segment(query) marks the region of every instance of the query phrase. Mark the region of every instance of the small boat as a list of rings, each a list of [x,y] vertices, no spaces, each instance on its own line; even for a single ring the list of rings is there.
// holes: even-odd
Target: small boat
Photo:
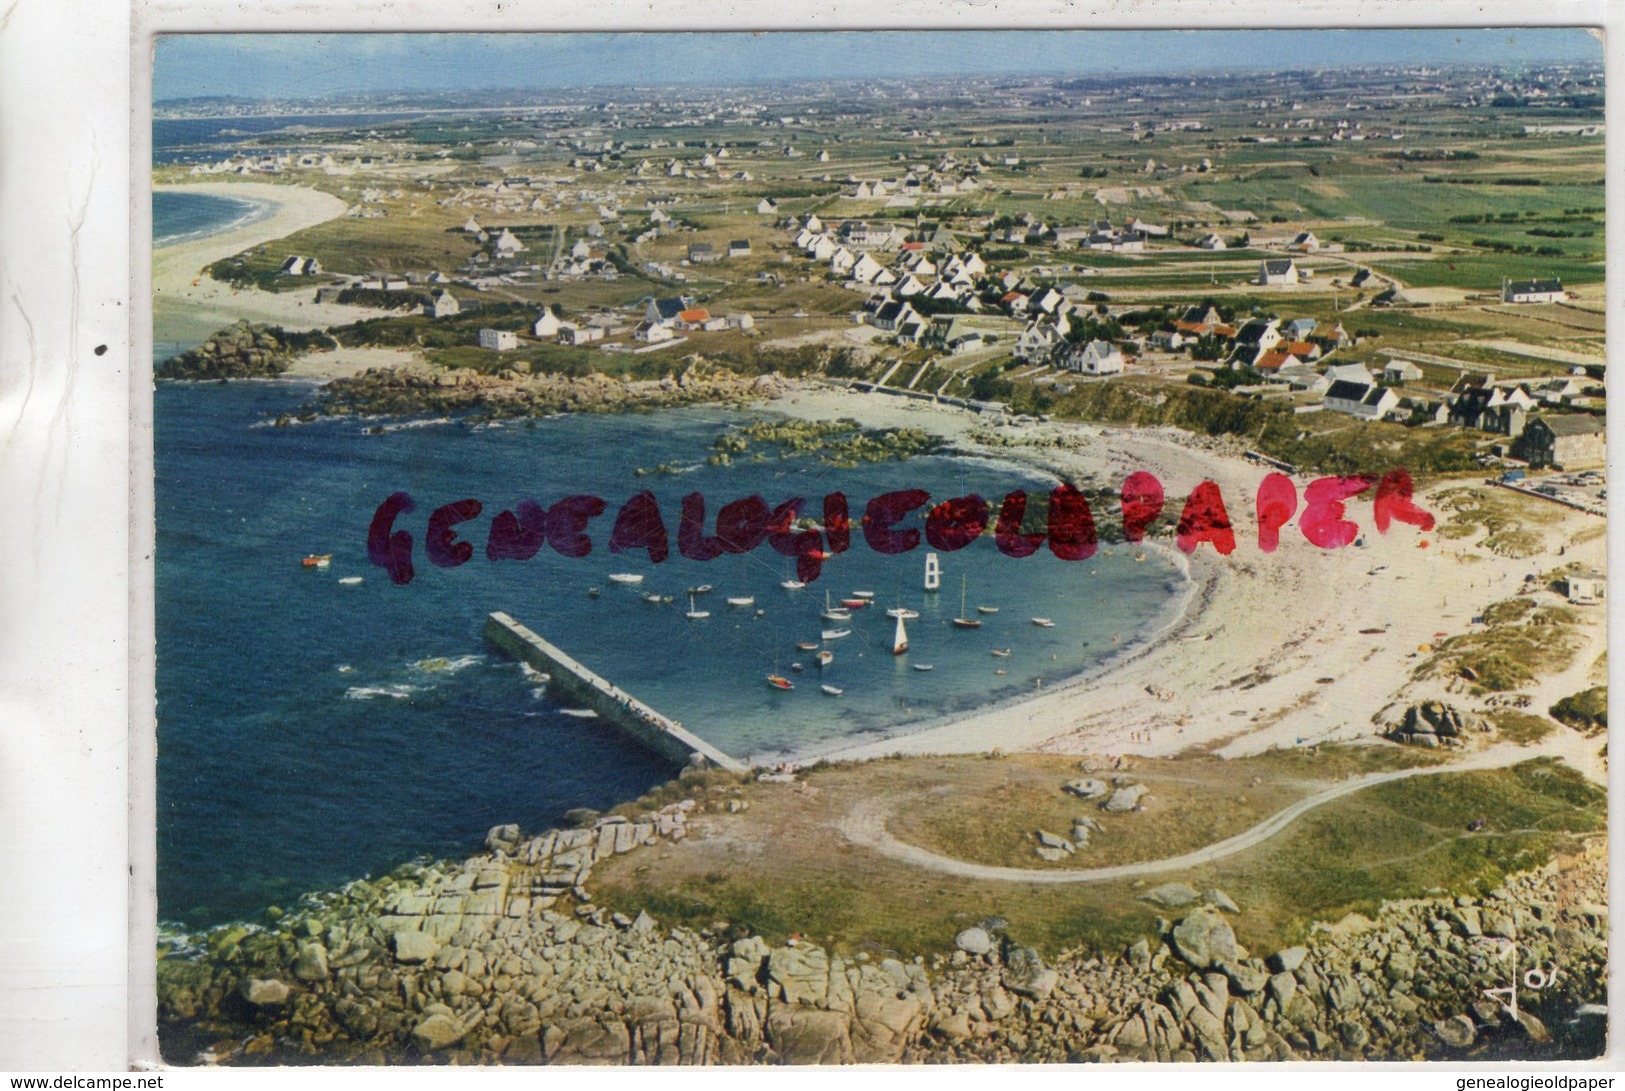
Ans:
[[[856,597],[852,597],[841,600],[841,606],[850,609],[860,609],[870,605],[870,600]]]
[[[626,573],[612,573],[607,577],[611,582],[624,585],[632,585],[641,584],[644,579],[644,575],[640,574]]]
[[[920,616],[918,612],[908,608],[902,607],[891,608],[886,611],[887,616],[902,619],[916,619]]]
[[[740,597],[730,597],[726,599],[728,605],[735,607],[749,607],[755,605],[755,600],[753,596],[742,596]]]
[[[807,651],[814,651],[818,649],[817,642],[805,641],[803,642],[797,642],[796,646],[798,650]]]
[[[1051,619],[1039,617],[1033,617],[1031,620],[1034,625],[1045,628],[1051,628],[1055,626],[1055,622]]]
[[[820,688],[823,693],[830,696],[838,697],[842,696],[844,691],[840,688],[827,684],[821,684]]]
[[[991,606],[979,605],[976,609],[979,614],[990,615],[997,614],[1000,608],[996,606]]]
[[[332,554],[318,555],[312,554],[304,557],[301,562],[302,567],[313,568],[325,568],[330,565],[332,558]]]
[[[804,665],[798,661],[791,664],[791,670],[796,673],[801,673],[804,669]]]
[[[979,629],[983,623],[979,618],[969,617],[965,608],[966,602],[966,577],[962,573],[962,599],[960,615],[952,619],[952,623],[955,627],[965,629]]]
[[[995,657],[1006,658],[1011,655],[1011,648],[1005,648],[1003,649],[993,649],[991,654]]]
[[[827,609],[819,613],[822,620],[834,622],[842,622],[851,620],[851,612],[843,609]]]
[[[844,638],[852,634],[850,629],[835,629],[831,630],[821,630],[821,638],[826,641]]]
[[[705,594],[711,592],[713,589],[712,585],[706,584],[688,588],[686,593],[693,595]]]
[[[834,653],[828,649],[819,651],[816,657],[817,664],[821,669],[830,665],[834,659]]]
[[[598,598],[601,594],[601,589],[597,587],[590,587],[587,592],[590,598]]]
[[[349,576],[345,577],[341,577],[338,582],[342,585],[356,585],[363,582],[363,577],[357,576]]]
[[[912,665],[912,669],[921,672],[928,672],[934,670],[934,664],[921,664],[917,663]]]
[[[645,602],[653,604],[660,604],[662,601],[662,596],[657,593],[651,592],[643,593],[641,597]]]
[[[765,609],[758,608],[755,612],[755,617],[759,618],[764,617],[766,613]]]
[[[690,609],[685,613],[685,617],[690,620],[699,620],[708,618],[711,612],[697,609],[695,603],[695,595],[691,591],[690,596]]]
[[[775,674],[767,675],[766,681],[768,685],[774,688],[787,691],[795,688],[793,682],[783,676]]]
[[[564,708],[558,710],[563,714],[578,718],[587,719],[599,718],[597,712],[591,709],[573,708]]]
[[[1003,676],[1007,674],[1007,671],[1001,668],[1002,669],[996,669],[993,673],[997,676]]]
[[[797,590],[804,589],[806,585],[805,582],[794,579],[786,579],[780,583],[781,589],[790,590]]]
[[[875,597],[874,591],[855,591],[851,593],[853,598],[866,601],[871,600]]]
[[[896,655],[901,655],[907,652],[909,647],[907,635],[903,617],[899,614],[896,618],[896,623],[892,653]]]

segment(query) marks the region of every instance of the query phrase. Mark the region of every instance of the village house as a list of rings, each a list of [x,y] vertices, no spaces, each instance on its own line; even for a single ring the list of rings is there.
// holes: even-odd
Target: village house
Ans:
[[[1064,349],[1057,362],[1066,369],[1089,375],[1102,375],[1121,374],[1125,369],[1125,360],[1119,349],[1109,341],[1093,340]]]
[[[1601,467],[1605,460],[1604,427],[1602,419],[1586,414],[1531,416],[1513,445],[1513,455],[1527,461],[1532,468],[1552,467],[1570,470]]]
[[[649,298],[645,308],[645,320],[668,328],[676,326],[681,312],[693,306],[693,300],[687,297],[671,297],[667,298]]]
[[[1224,239],[1215,233],[1209,233],[1196,241],[1195,245],[1199,248],[1214,251],[1227,250],[1227,245]]]
[[[906,323],[912,322],[920,324],[923,330],[924,320],[906,300],[891,300],[882,304],[873,314],[871,322],[876,328],[889,332],[897,332]]]
[[[505,351],[517,349],[518,345],[517,334],[512,331],[483,328],[478,331],[478,343],[480,348],[495,351]]]
[[[603,339],[606,332],[604,327],[593,325],[580,325],[560,322],[555,338],[558,344],[570,346],[585,344]]]
[[[528,249],[505,227],[493,245],[493,251],[499,257],[510,257]]]
[[[434,318],[442,318],[454,316],[460,313],[460,303],[449,291],[442,289],[436,289],[430,293],[429,299],[424,306],[424,314]]]
[[[1424,376],[1421,368],[1415,363],[1403,360],[1393,359],[1385,366],[1382,373],[1383,380],[1388,383],[1405,383],[1418,381]]]
[[[1318,251],[1322,244],[1312,232],[1305,231],[1296,235],[1289,247],[1308,253]]]
[[[1399,396],[1393,390],[1375,385],[1345,380],[1339,380],[1331,383],[1324,395],[1322,407],[1329,411],[1344,413],[1365,420],[1380,420],[1399,407]]]
[[[717,252],[712,244],[707,242],[698,242],[690,244],[687,248],[687,258],[690,263],[700,264],[720,261],[722,255]]]
[[[756,208],[757,213],[763,215],[773,215],[778,213],[779,209],[778,203],[773,198],[763,198],[758,204]]]
[[[696,307],[681,311],[677,317],[677,328],[684,330],[702,329],[711,318],[707,309]]]
[[[317,259],[300,256],[289,256],[279,270],[282,275],[301,276],[313,276],[322,273],[322,267]]]
[[[1063,342],[1062,334],[1053,324],[1035,321],[1027,326],[1017,337],[1013,353],[1014,358],[1026,362],[1036,362],[1048,359],[1051,355]]]
[[[1606,599],[1606,575],[1595,570],[1586,570],[1568,573],[1562,580],[1564,593],[1571,604],[1586,605],[1600,603]]]
[[[1554,278],[1543,280],[1530,280],[1516,281],[1503,278],[1502,293],[1502,302],[1509,304],[1523,304],[1553,302],[1561,302],[1567,298],[1567,294],[1564,290],[1559,279]]]
[[[646,319],[635,327],[632,333],[633,340],[643,343],[655,344],[672,340],[675,336],[671,329],[657,322]]]
[[[751,243],[746,239],[729,240],[726,255],[730,258],[749,256],[752,252]]]
[[[1261,262],[1257,283],[1263,286],[1296,285],[1299,280],[1299,272],[1295,262],[1291,259],[1267,259]]]
[[[532,327],[532,334],[539,339],[555,338],[561,327],[562,323],[549,307],[543,307]]]

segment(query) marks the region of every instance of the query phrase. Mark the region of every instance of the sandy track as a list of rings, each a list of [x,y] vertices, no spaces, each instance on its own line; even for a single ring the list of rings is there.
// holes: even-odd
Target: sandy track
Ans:
[[[1088,869],[1068,870],[1028,869],[982,865],[944,856],[898,840],[885,829],[885,812],[897,804],[883,800],[863,801],[837,823],[837,828],[849,841],[901,862],[968,879],[1051,884],[1082,883],[1124,879],[1197,867],[1249,849],[1280,833],[1302,815],[1335,800],[1376,785],[1413,777],[1509,766],[1536,756],[1528,751],[1504,746],[1479,752],[1459,762],[1366,775],[1339,784],[1298,801],[1239,834],[1188,853],[1162,859]]]

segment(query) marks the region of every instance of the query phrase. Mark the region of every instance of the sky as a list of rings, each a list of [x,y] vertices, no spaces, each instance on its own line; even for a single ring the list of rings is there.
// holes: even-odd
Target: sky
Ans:
[[[776,79],[1030,74],[1111,75],[1276,67],[1306,68],[1393,63],[1526,63],[1602,60],[1602,44],[1581,29],[1503,29],[1499,30],[1076,31],[822,32],[643,34],[509,34],[181,35],[160,37],[155,53],[154,100],[226,95],[250,98],[300,98],[380,92],[751,82]]]

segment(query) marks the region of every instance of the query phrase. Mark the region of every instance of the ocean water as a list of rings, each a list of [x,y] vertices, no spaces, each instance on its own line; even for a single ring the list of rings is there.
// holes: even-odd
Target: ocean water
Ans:
[[[270,215],[270,206],[263,202],[231,197],[162,191],[152,194],[155,248],[200,238],[255,222]]]
[[[268,423],[312,396],[313,386],[294,382],[160,385],[155,391],[159,919],[192,927],[233,919],[419,856],[466,853],[498,822],[541,828],[572,806],[609,807],[671,777],[673,768],[602,724],[556,705],[532,673],[483,645],[486,614],[502,609],[629,691],[735,756],[757,758],[898,732],[936,716],[1016,697],[1102,664],[1172,618],[1188,588],[1177,568],[1153,551],[1143,563],[1122,547],[1073,564],[1042,553],[1019,561],[1000,555],[987,538],[942,558],[942,590],[922,591],[923,550],[887,557],[866,547],[861,532],[805,591],[783,590],[793,565],[768,547],[703,563],[673,555],[657,565],[643,551],[612,555],[605,550],[615,511],[642,487],[655,493],[674,539],[682,495],[701,491],[711,516],[729,499],[806,497],[816,515],[828,490],[847,493],[855,521],[872,495],[917,487],[939,499],[975,492],[994,500],[1015,487],[1046,491],[1054,483],[1016,465],[941,456],[835,470],[806,458],[704,465],[716,435],[751,416],[703,407],[649,415],[563,417],[482,427],[456,422],[330,420],[279,429]],[[609,510],[589,527],[594,551],[576,560],[545,549],[530,561],[487,561],[484,540],[496,512],[533,497],[545,505],[572,492],[602,496]],[[377,504],[397,489],[412,493],[418,508],[396,524],[414,537],[415,580],[399,587],[366,559],[367,530]],[[430,511],[466,497],[482,501],[485,511],[458,531],[476,550],[467,565],[444,569],[427,562],[422,544]],[[795,643],[819,640],[823,599],[862,589],[875,592],[876,606],[856,613],[825,672]],[[155,204],[156,231],[169,234],[232,222],[237,209]],[[909,655],[893,657],[888,605],[914,607]],[[976,632],[951,627],[964,606],[997,606]],[[685,587],[714,585],[697,603],[712,616],[690,621]],[[609,583],[610,572],[644,573],[638,589]],[[329,569],[302,567],[309,553],[333,554]],[[794,679],[790,693],[767,687],[769,672]],[[637,477],[636,469],[664,464],[685,472]],[[671,604],[644,603],[643,591],[671,595]],[[754,596],[751,608],[728,607],[728,597]],[[839,699],[823,695],[821,680],[844,690]],[[1054,618],[1055,628],[1035,628],[1031,616]]]
[[[671,768],[594,720],[569,715],[528,671],[484,646],[480,632],[489,611],[504,610],[637,696],[738,757],[767,755],[898,730],[901,725],[1029,692],[1102,662],[1175,610],[1186,585],[1177,570],[1154,554],[1138,563],[1126,548],[1069,564],[1044,553],[1017,561],[999,554],[988,538],[942,558],[942,591],[922,591],[923,551],[885,557],[855,539],[805,591],[782,590],[791,562],[768,549],[696,563],[676,554],[656,566],[644,552],[607,553],[607,535],[617,508],[643,486],[655,492],[674,537],[682,495],[699,490],[715,507],[754,492],[770,501],[845,491],[857,516],[873,494],[922,487],[936,498],[1051,485],[1012,466],[941,456],[834,471],[806,459],[703,466],[712,439],[743,415],[703,408],[655,415],[563,417],[496,427],[424,422],[327,421],[279,429],[264,423],[310,395],[302,383],[165,384],[156,390],[159,893],[162,918],[196,923],[227,918],[426,853],[462,852],[499,821],[538,827],[573,805],[609,806],[671,776]],[[545,549],[529,562],[486,560],[485,535],[496,512],[533,496],[545,505],[571,492],[602,496],[610,509],[588,528],[595,548],[579,560]],[[415,579],[400,587],[366,559],[367,530],[377,504],[397,489],[412,493],[419,507],[396,524],[415,538]],[[440,568],[426,561],[422,545],[429,512],[465,497],[482,500],[486,510],[459,530],[476,553],[463,567]],[[819,639],[824,592],[874,591],[877,606],[856,613],[823,673],[794,643]],[[889,653],[894,622],[882,610],[899,601],[920,611],[906,657]],[[978,632],[951,627],[964,602],[998,607]],[[691,622],[684,587],[714,584],[699,601],[712,617]],[[638,478],[634,470],[663,463],[695,467],[686,473]],[[646,574],[642,588],[616,586],[606,576],[622,571]],[[764,683],[769,672],[789,674],[797,689],[780,693]],[[332,553],[329,569],[303,568],[308,553]],[[671,594],[671,605],[643,602],[645,590]],[[754,607],[730,608],[723,599],[747,595]],[[842,698],[824,696],[820,680],[844,689]],[[1053,629],[1034,627],[1033,615],[1054,618]]]
[[[399,113],[282,115],[199,118],[155,119],[152,123],[153,164],[211,162],[227,157],[236,149],[255,154],[278,154],[305,150],[300,141],[306,130],[350,129],[395,123],[422,117],[421,112]],[[272,134],[286,136],[286,144],[274,147],[258,143],[262,138]]]

